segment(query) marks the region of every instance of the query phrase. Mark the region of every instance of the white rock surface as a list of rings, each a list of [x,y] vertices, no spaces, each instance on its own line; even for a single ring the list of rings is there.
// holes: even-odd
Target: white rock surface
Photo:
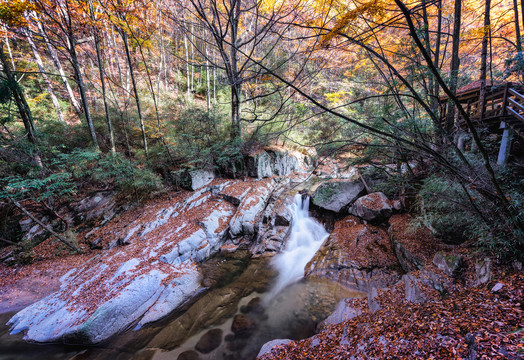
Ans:
[[[248,235],[254,234],[255,228],[255,224],[257,217],[261,214],[264,209],[268,199],[275,185],[274,180],[267,180],[264,182],[260,182],[259,186],[250,193],[243,199],[230,223],[230,231],[233,236]]]
[[[192,190],[196,190],[201,188],[207,185],[214,179],[215,179],[215,174],[213,171],[209,170],[195,170],[190,172],[191,180],[191,186]]]
[[[114,247],[82,264],[62,278],[63,284],[59,291],[20,311],[10,319],[9,324],[13,333],[25,331],[25,340],[43,342],[62,342],[88,344],[98,343],[125,329],[137,320],[139,327],[162,318],[184,303],[199,291],[201,276],[195,263],[206,259],[218,250],[225,240],[229,224],[239,209],[225,200],[212,194],[212,189],[203,188],[198,191],[178,196],[175,200],[167,199],[146,204],[143,208],[123,213],[122,217],[96,230],[96,236],[108,239],[126,239],[128,245]],[[262,181],[262,191],[257,191],[257,195],[246,195],[247,201],[263,201],[255,207],[263,209],[263,202],[269,194],[271,181]],[[243,222],[257,216],[253,209],[244,217],[236,217],[236,223],[243,227]],[[237,183],[224,181],[213,189],[218,191]]]

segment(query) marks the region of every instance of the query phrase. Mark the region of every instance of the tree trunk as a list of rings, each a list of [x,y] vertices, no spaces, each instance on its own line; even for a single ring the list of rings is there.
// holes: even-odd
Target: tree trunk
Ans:
[[[461,0],[455,0],[454,25],[453,33],[452,52],[452,56],[450,70],[450,84],[449,88],[452,93],[456,94],[459,70],[460,65],[459,50],[460,41],[461,19]],[[448,111],[446,119],[445,129],[449,135],[453,131],[455,116],[455,109],[454,104],[450,101],[448,101]]]
[[[128,44],[128,39],[125,30],[121,29],[120,32],[124,45],[130,75],[136,103],[138,116],[142,134],[142,137],[145,154],[147,159],[149,159],[148,147],[145,127],[142,115],[139,97],[138,93],[132,65],[131,57]]]
[[[231,62],[230,67],[231,95],[232,131],[231,138],[241,137],[241,120],[240,116],[241,96],[241,87],[242,85],[240,75],[238,71],[238,34],[241,5],[241,0],[231,0],[231,11],[232,15],[231,24],[231,39],[230,60]]]
[[[11,198],[8,199],[27,216],[30,218],[47,231],[52,235],[65,244],[73,250],[80,253],[82,251],[72,243],[57,233],[48,226],[43,223],[34,216],[29,212],[19,203],[15,200]]]
[[[100,150],[91,116],[87,97],[84,83],[76,51],[76,40],[71,29],[68,34],[69,46],[69,53],[71,57],[72,64],[76,79],[78,85],[82,103],[87,124],[93,145],[96,151]]]
[[[4,53],[3,44],[4,43],[0,42],[0,61],[2,65],[3,70],[6,75],[8,83],[18,109],[26,131],[28,139],[31,143],[36,144],[36,137],[34,133],[34,125],[31,112],[26,100],[25,96],[9,66],[9,63]]]
[[[424,29],[424,39],[426,47],[426,51],[430,54],[432,53],[431,49],[431,45],[429,29],[429,24],[427,10],[427,4],[426,0],[422,0],[422,6]],[[432,96],[434,92],[434,80],[432,75],[428,76],[428,90],[427,95]],[[430,102],[432,101],[431,99]]]
[[[190,101],[191,99],[190,71],[189,58],[189,50],[188,48],[187,33],[184,37],[185,58],[186,60],[186,74],[187,94],[187,100]]]
[[[513,0],[514,10],[514,14],[515,14],[514,18],[515,22],[516,40],[516,49],[519,54],[522,50],[522,46],[520,29],[519,20],[518,4],[517,0]]]
[[[111,27],[111,39],[114,52],[115,55],[114,60],[115,61],[119,77],[121,87],[125,86],[124,85],[124,78],[122,68],[121,69],[120,59],[116,42],[116,38],[114,30],[114,27]]]
[[[25,34],[32,50],[34,57],[38,67],[41,74],[50,96],[58,118],[60,122],[65,123],[61,108],[57,97],[55,93],[50,80],[46,73],[44,65],[42,60],[38,52],[38,50],[33,40],[32,34],[29,30],[25,30]]]
[[[32,16],[36,17],[36,22],[39,30],[45,42],[50,56],[56,68],[59,73],[61,79],[67,92],[74,109],[78,116],[81,116],[83,112],[69,83],[59,59],[55,50],[49,40],[39,17],[37,13],[33,11]]]
[[[434,63],[436,68],[440,70],[440,48],[441,44],[442,24],[442,0],[438,0],[437,5],[438,8],[437,13],[437,32],[435,48]],[[438,99],[440,90],[438,82],[436,82],[434,91],[434,96],[432,106],[436,114],[437,113],[439,105]]]
[[[490,20],[491,0],[485,0],[485,8],[484,23],[481,56],[480,81],[481,82],[480,99],[479,98],[481,120],[484,113],[485,94],[486,90],[487,70],[487,62],[488,44],[490,32]]]
[[[207,106],[207,110],[210,111],[211,105],[211,95],[210,78],[210,74],[209,67],[210,63],[209,62],[208,52],[208,48],[206,45],[205,49],[206,65],[206,90]]]
[[[110,149],[111,153],[115,153],[115,145],[114,134],[111,121],[110,119],[108,103],[107,102],[105,81],[104,72],[104,66],[101,55],[100,46],[100,40],[98,35],[97,28],[93,29],[95,47],[98,64],[99,78],[100,76],[102,95],[103,99],[106,122],[108,127],[108,131],[110,142]],[[92,20],[95,21],[94,10],[92,0],[89,0],[90,15]]]

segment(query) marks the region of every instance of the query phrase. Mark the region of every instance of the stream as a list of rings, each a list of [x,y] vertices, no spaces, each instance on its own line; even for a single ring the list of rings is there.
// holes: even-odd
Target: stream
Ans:
[[[203,263],[201,267],[206,289],[179,310],[159,322],[135,331],[131,329],[106,342],[93,347],[79,347],[49,344],[43,345],[25,343],[20,335],[9,335],[8,328],[4,325],[13,314],[0,314],[0,360],[13,360],[34,358],[45,359],[109,359],[114,360],[128,359],[147,360],[151,359],[202,360],[248,360],[255,359],[262,345],[273,339],[301,339],[314,335],[316,326],[332,312],[342,298],[363,296],[358,292],[352,291],[336,283],[324,280],[303,279],[304,268],[314,255],[328,235],[323,226],[309,215],[309,198],[297,194],[291,208],[293,216],[291,233],[284,250],[272,258],[264,257],[251,259],[248,250],[238,250],[232,253],[217,255]]]

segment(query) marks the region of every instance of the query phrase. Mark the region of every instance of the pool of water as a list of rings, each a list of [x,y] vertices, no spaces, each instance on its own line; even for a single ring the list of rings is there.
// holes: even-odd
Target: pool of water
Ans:
[[[335,283],[323,280],[302,280],[286,287],[275,295],[270,292],[276,273],[266,257],[249,260],[244,253],[214,257],[203,266],[205,281],[210,287],[181,309],[164,320],[136,331],[131,329],[98,346],[90,347],[77,347],[54,344],[31,344],[24,341],[21,335],[9,335],[8,327],[4,325],[13,313],[0,315],[0,360],[43,359],[149,360],[166,359],[183,360],[194,359],[247,360],[255,358],[261,346],[267,341],[279,338],[300,339],[313,335],[317,324],[333,311],[337,302],[343,298],[363,296]],[[236,318],[235,332],[231,329]]]

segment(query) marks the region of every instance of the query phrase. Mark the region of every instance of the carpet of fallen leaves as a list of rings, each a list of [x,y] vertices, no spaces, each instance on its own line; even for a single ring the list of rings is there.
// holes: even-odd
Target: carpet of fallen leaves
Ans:
[[[524,354],[524,319],[523,315],[524,301],[524,276],[522,272],[510,274],[499,272],[495,281],[475,287],[466,287],[456,283],[449,295],[420,304],[413,304],[404,300],[401,294],[379,294],[382,308],[374,313],[367,312],[351,320],[328,327],[320,333],[311,338],[276,347],[260,358],[264,360],[287,359],[408,359],[416,358],[427,359],[521,359]],[[366,302],[361,300],[352,300],[351,306],[363,308]],[[503,285],[499,291],[491,291],[497,282]],[[395,289],[389,290],[401,292],[402,282]]]

